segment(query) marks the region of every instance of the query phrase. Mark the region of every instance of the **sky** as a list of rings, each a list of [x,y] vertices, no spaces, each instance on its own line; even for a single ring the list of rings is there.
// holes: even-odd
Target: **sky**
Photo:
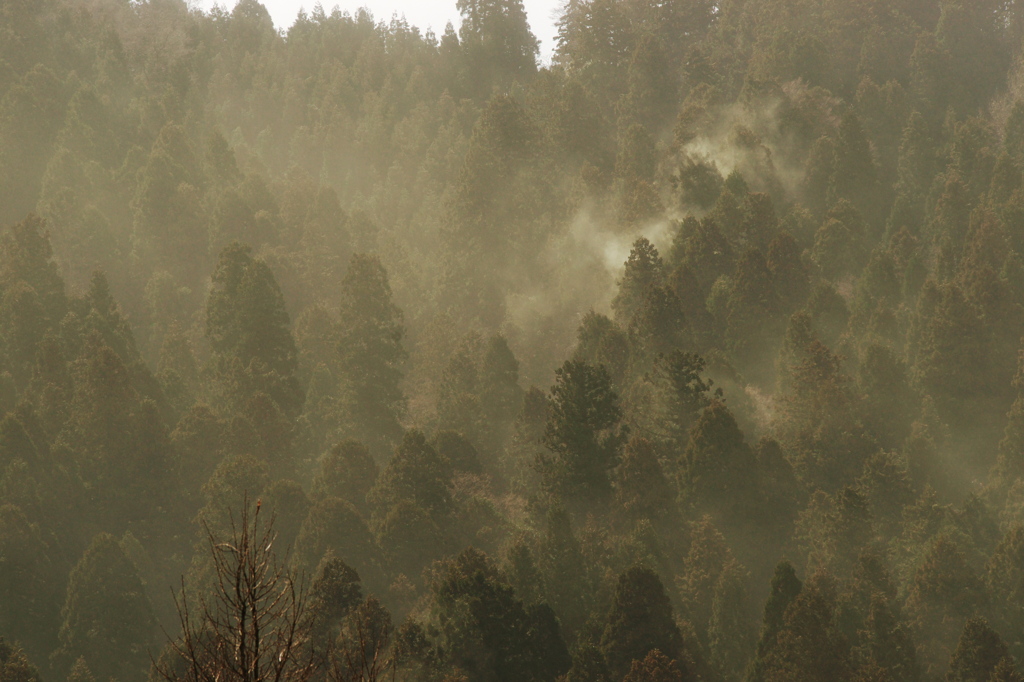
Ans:
[[[427,28],[432,28],[436,34],[440,35],[450,20],[457,29],[459,25],[459,15],[455,7],[456,0],[320,0],[326,12],[330,12],[336,4],[343,11],[352,11],[360,7],[367,7],[377,20],[388,20],[395,14],[404,15],[407,21],[425,32]],[[555,22],[563,0],[523,0],[529,23],[534,33],[541,42],[541,59],[548,63],[554,46]],[[278,28],[288,28],[293,22],[300,8],[311,11],[317,0],[261,0],[271,15]],[[217,4],[230,10],[234,7],[236,0],[194,0],[189,4],[207,10]]]

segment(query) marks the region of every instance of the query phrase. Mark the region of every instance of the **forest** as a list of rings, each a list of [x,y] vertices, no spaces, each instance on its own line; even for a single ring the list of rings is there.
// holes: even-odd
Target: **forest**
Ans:
[[[205,12],[181,0],[0,0],[0,682],[1024,682],[1024,3],[1019,0],[566,0],[551,63],[543,63],[521,0],[456,0],[463,21],[438,35],[393,18],[317,5],[279,32],[258,0]]]

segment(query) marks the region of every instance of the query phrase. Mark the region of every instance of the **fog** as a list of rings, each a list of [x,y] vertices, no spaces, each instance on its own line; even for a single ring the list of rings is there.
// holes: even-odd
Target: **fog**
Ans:
[[[374,682],[1002,682],[1022,679],[1024,654],[1024,16],[1019,3],[984,0],[744,0],[469,0],[328,7],[244,0],[225,6],[193,0],[11,0],[0,4],[0,682]]]

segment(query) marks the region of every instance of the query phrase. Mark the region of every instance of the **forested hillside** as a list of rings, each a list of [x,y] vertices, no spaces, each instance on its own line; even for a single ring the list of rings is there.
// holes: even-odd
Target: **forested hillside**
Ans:
[[[257,0],[205,14],[178,0],[0,0],[0,682],[285,681],[556,682],[1022,682],[1024,666],[1024,5],[1008,0],[567,0],[552,64],[543,66],[520,0],[458,0],[462,26],[427,35],[405,22],[316,7],[279,33]]]

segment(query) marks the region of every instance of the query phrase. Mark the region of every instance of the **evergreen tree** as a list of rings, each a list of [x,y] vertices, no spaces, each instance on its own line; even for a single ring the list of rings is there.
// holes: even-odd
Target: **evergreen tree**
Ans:
[[[375,544],[367,526],[352,503],[329,496],[313,504],[301,525],[295,545],[294,560],[296,566],[312,574],[326,556],[338,557],[351,566],[361,575],[376,576],[378,562]]]
[[[713,380],[703,377],[707,364],[702,356],[677,350],[656,360],[653,371],[644,378],[655,386],[655,401],[651,408],[654,429],[657,436],[676,457],[680,456],[688,445],[690,428],[698,419],[702,411],[711,404],[710,394],[714,385]],[[721,397],[721,389],[716,389],[714,396]]]
[[[653,650],[658,650],[672,660],[679,660],[683,651],[682,637],[672,615],[672,608],[660,579],[651,569],[635,565],[619,575],[611,608],[601,640],[601,647],[614,678],[628,673],[633,660],[643,660]]]
[[[378,518],[383,518],[391,507],[404,501],[416,504],[440,523],[452,510],[452,498],[448,487],[451,475],[450,464],[443,461],[421,432],[413,430],[407,432],[393,456],[379,476],[375,485],[368,495],[371,506]]]
[[[738,564],[733,562],[724,567],[715,585],[711,619],[708,628],[708,638],[711,662],[727,679],[740,680],[748,664],[757,636],[746,587],[750,575]]]
[[[275,278],[265,262],[252,258],[250,248],[234,242],[223,250],[212,278],[213,286],[206,303],[206,336],[216,357],[225,363],[237,362],[243,373],[251,371],[256,386],[270,395],[281,409],[293,418],[297,416],[303,401],[302,391],[295,376],[297,369],[297,350],[290,329],[289,317]],[[235,397],[236,404],[243,404],[252,393],[246,392]]]
[[[622,417],[617,395],[612,389],[609,375],[603,367],[596,367],[580,361],[567,361],[555,372],[556,382],[551,391],[551,409],[544,435],[544,443],[552,453],[552,457],[543,457],[542,464],[547,486],[554,492],[569,498],[602,499],[611,492],[609,473],[618,463],[620,449],[629,432],[620,422]]]
[[[703,412],[691,429],[689,442],[683,456],[679,482],[681,500],[694,511],[710,513],[727,525],[737,523],[749,505],[756,504],[755,479],[756,466],[754,456],[732,414],[723,403],[714,400]]]
[[[311,495],[313,499],[337,497],[347,501],[365,512],[367,508],[367,496],[377,479],[378,469],[367,448],[356,441],[348,440],[338,444],[321,458],[320,468],[313,481]]]
[[[747,682],[761,682],[767,679],[769,661],[775,656],[774,651],[778,644],[778,634],[783,628],[785,615],[790,605],[800,593],[803,587],[792,566],[788,561],[781,561],[776,567],[771,583],[771,593],[765,604],[762,629],[757,645],[755,656],[747,670],[746,678]]]
[[[641,660],[634,660],[629,671],[623,679],[623,682],[683,682],[687,679],[678,662],[667,657],[655,648]]]
[[[640,237],[634,242],[625,266],[622,278],[618,283],[619,290],[612,304],[616,320],[619,324],[628,325],[636,312],[640,309],[650,287],[662,285],[665,276],[663,261],[658,251],[646,238]]]
[[[402,343],[405,334],[401,311],[394,305],[386,271],[376,257],[355,254],[343,281],[339,303],[339,338],[340,368],[347,415],[354,436],[369,447],[372,453],[379,454],[398,442],[402,432],[400,420],[404,412],[406,400],[399,385],[402,377],[401,364],[407,355]]]
[[[155,623],[151,607],[136,570],[116,540],[106,533],[95,537],[70,574],[59,635],[60,645],[53,657],[55,665],[64,670],[70,669],[74,661],[81,657],[102,678],[132,679],[144,675],[149,666],[149,647],[154,643]]]
[[[1006,645],[995,631],[994,632],[982,618],[971,618],[966,621],[959,641],[950,662],[950,669],[945,678],[950,682],[969,682],[989,680],[1000,662],[1009,655]]]
[[[664,473],[655,453],[654,445],[648,440],[638,436],[633,436],[625,448],[621,463],[616,471],[617,475],[616,496],[619,503],[629,518],[638,520],[642,519],[657,520],[670,517],[675,494]]]
[[[850,678],[850,669],[848,644],[834,625],[835,589],[833,579],[828,574],[819,574],[812,577],[786,610],[782,626],[776,636],[776,642],[766,661],[764,679],[770,682],[777,680],[842,680]]]
[[[552,680],[569,670],[571,661],[560,634],[558,624],[549,608],[543,605],[526,609],[490,559],[476,550],[468,549],[442,566],[432,586],[435,608],[446,650],[453,661],[475,679],[488,680]]]
[[[16,643],[13,647],[0,638],[0,678],[6,682],[41,682],[41,677],[36,667],[31,663],[23,650]]]

